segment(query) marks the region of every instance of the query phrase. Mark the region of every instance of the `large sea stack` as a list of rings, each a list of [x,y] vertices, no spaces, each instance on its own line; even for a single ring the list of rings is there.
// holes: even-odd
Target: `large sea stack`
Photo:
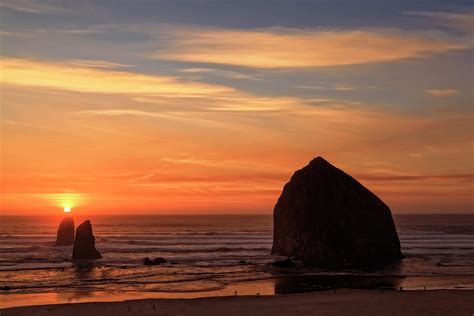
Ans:
[[[77,227],[76,232],[73,249],[73,259],[76,260],[94,259],[98,259],[102,257],[95,247],[95,238],[92,231],[92,227],[90,222],[91,221],[87,220]]]
[[[389,207],[374,194],[356,180],[321,157],[317,157],[311,161],[309,165],[295,172],[290,181],[286,184],[274,210],[274,235],[272,253],[299,259],[305,264],[327,268],[340,268],[344,267],[361,268],[373,268],[385,266],[402,257],[399,240]]]
[[[74,221],[72,217],[65,217],[61,222],[58,229],[57,233],[57,237],[55,245],[58,246],[63,246],[72,245],[74,241],[74,236],[75,230],[74,225]]]

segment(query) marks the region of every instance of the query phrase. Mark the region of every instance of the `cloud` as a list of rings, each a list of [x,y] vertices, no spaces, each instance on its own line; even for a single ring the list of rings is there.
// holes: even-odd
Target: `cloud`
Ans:
[[[330,102],[333,100],[310,100],[294,97],[271,97],[259,96],[239,91],[233,91],[228,93],[219,95],[182,96],[178,97],[174,96],[169,97],[156,95],[152,96],[143,96],[135,97],[134,100],[143,104],[155,105],[154,109],[166,112],[175,112],[177,111],[184,112],[258,112],[262,113],[267,112],[286,112],[294,110],[301,110],[301,106],[325,102]],[[180,104],[179,108],[175,107],[174,104]]]
[[[0,3],[0,8],[8,9],[20,12],[31,13],[48,13],[61,11],[65,11],[64,7],[62,7],[46,3],[46,1],[26,0],[2,0]]]
[[[118,63],[108,61],[100,60],[90,60],[76,59],[72,59],[70,60],[66,60],[61,63],[61,64],[74,66],[84,67],[97,68],[118,68],[133,67],[134,65]]]
[[[72,28],[68,26],[63,27],[59,28],[30,28],[19,30],[15,30],[11,29],[0,32],[0,35],[12,37],[33,39],[35,40],[42,41],[51,40],[55,36],[67,35],[69,37],[73,35],[81,36],[82,35],[87,35],[102,34],[113,31],[117,27],[114,25],[99,24],[97,25],[90,25],[86,27],[82,28]]]
[[[103,110],[88,110],[76,112],[76,114],[83,115],[87,115],[110,116],[122,116],[126,115],[133,116],[156,117],[160,118],[164,118],[168,117],[166,115],[154,112],[149,112],[131,109],[107,109]]]
[[[370,181],[380,181],[384,182],[397,181],[422,181],[445,180],[470,181],[474,181],[474,174],[448,174],[434,175],[400,174],[396,175],[392,174],[363,174],[355,176],[359,179]]]
[[[2,75],[0,79],[1,83],[23,86],[31,86],[80,92],[99,93],[132,94],[188,95],[215,94],[232,91],[234,89],[223,86],[184,81],[170,76],[146,75],[137,73],[99,69],[95,67],[108,68],[115,65],[107,62],[89,62],[89,66],[68,64],[54,63],[22,59],[4,58],[1,62]]]
[[[233,71],[228,70],[224,70],[212,68],[185,68],[180,70],[180,72],[186,73],[197,74],[212,74],[232,79],[245,80],[257,80],[261,79],[262,76],[257,74],[252,74]]]
[[[191,62],[236,65],[249,67],[266,68],[284,68],[317,67],[360,64],[382,62],[389,62],[405,58],[416,57],[421,57],[454,49],[464,48],[463,44],[451,40],[443,39],[428,33],[412,33],[394,30],[325,31],[310,29],[295,29],[277,28],[258,30],[241,30],[202,28],[176,28],[172,30],[165,29],[171,39],[166,48],[151,54],[150,58]]]
[[[154,111],[148,111],[138,110],[131,108],[124,108],[120,109],[113,109],[91,110],[78,111],[73,114],[80,116],[117,117],[128,117],[160,119],[163,123],[164,119],[176,123],[180,123],[189,128],[194,125],[226,129],[234,128],[232,124],[226,124],[214,119],[210,119],[205,117],[199,116],[195,113],[183,111],[164,112]]]
[[[96,133],[98,132],[115,135],[134,138],[138,139],[149,140],[154,140],[154,138],[141,135],[137,134],[123,132],[119,130],[109,129],[102,127],[96,127],[85,124],[71,124],[70,126],[75,128],[77,129],[78,128],[90,130]]]
[[[38,32],[47,33],[57,33],[70,35],[79,34],[77,35],[94,34],[100,34],[105,32],[105,29],[101,28],[97,25],[96,28],[91,28],[71,29],[54,29],[38,30]]]
[[[15,32],[7,31],[0,30],[0,36],[7,37],[13,37],[17,35]]]
[[[425,90],[426,93],[432,96],[437,97],[449,97],[454,96],[459,94],[459,91],[454,89],[432,89],[428,90]]]
[[[326,86],[322,86],[302,85],[296,87],[300,89],[311,90],[322,90],[341,91],[353,91],[358,89],[358,87],[352,85],[344,84],[333,84],[335,85]]]
[[[472,32],[474,28],[474,12],[464,13],[442,12],[418,11],[411,11],[406,14],[428,18],[432,20],[439,25],[450,28],[463,31],[468,33],[472,35]]]

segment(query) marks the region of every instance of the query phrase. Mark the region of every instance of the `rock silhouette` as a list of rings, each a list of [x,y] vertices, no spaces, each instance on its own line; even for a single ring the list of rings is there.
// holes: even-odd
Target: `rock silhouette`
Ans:
[[[166,260],[164,258],[158,257],[160,258],[151,259],[148,257],[147,257],[143,259],[143,264],[146,265],[158,265],[164,263],[166,263]]]
[[[72,217],[65,217],[61,222],[58,229],[57,234],[57,238],[55,244],[57,246],[61,246],[72,245],[74,241],[74,236],[75,230],[74,225],[74,221]]]
[[[98,259],[102,257],[100,253],[96,250],[95,245],[95,238],[92,231],[92,227],[90,222],[91,221],[87,220],[77,227],[76,232],[73,249],[73,260],[94,259]]]
[[[284,260],[279,260],[272,263],[272,266],[279,267],[294,267],[297,265],[290,259],[292,258],[288,258]]]
[[[353,267],[358,268],[372,268],[385,266],[402,257],[399,240],[389,207],[374,194],[353,178],[341,170],[335,167],[320,156],[311,161],[309,165],[295,172],[290,181],[286,184],[274,210],[274,235],[272,253],[296,258],[301,260],[304,264],[329,268]]]

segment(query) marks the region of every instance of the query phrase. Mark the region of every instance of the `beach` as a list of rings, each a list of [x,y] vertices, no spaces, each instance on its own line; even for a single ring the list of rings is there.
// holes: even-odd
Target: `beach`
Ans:
[[[157,299],[131,300],[119,302],[107,302],[30,306],[13,308],[1,310],[1,316],[28,315],[112,315],[116,316],[123,315],[329,315],[465,315],[472,315],[474,311],[474,290],[443,290],[421,291],[395,291],[339,289],[335,291],[324,291],[300,294],[269,296],[240,296],[214,297],[191,299]]]

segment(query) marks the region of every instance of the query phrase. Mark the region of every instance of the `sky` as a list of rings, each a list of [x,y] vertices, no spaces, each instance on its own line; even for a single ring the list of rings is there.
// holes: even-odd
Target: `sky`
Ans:
[[[65,206],[80,214],[160,214],[271,213],[284,184],[314,157],[322,156],[357,179],[386,202],[394,213],[474,213],[474,144],[473,140],[474,112],[474,4],[470,1],[374,1],[315,0],[311,1],[218,1],[202,0],[146,1],[0,0],[0,42],[1,170],[0,215],[40,215],[60,213]]]

